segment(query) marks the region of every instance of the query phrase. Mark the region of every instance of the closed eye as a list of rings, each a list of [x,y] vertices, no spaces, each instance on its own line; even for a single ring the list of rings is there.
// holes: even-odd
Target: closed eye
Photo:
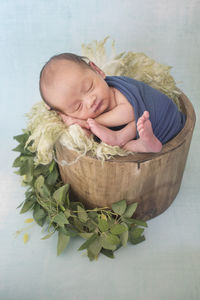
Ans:
[[[82,103],[80,102],[76,107],[75,111],[77,111],[81,109],[82,107]]]
[[[88,93],[91,89],[92,91],[93,86],[93,82],[92,81],[91,85],[90,85],[88,90],[87,91]]]

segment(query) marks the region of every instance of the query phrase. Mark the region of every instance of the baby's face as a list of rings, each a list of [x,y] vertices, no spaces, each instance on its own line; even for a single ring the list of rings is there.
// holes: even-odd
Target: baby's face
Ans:
[[[104,79],[106,75],[92,63],[91,68],[84,67],[76,63],[70,61],[66,61],[57,61],[56,71],[54,74],[50,84],[43,88],[43,93],[49,104],[56,108],[61,112],[69,116],[80,119],[86,120],[89,118],[94,118],[112,108],[114,99],[112,89],[107,84]]]

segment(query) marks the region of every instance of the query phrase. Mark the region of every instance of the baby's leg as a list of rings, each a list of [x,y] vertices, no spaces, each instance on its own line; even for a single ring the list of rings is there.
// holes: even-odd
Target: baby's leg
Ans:
[[[115,146],[119,146],[121,147],[136,136],[136,125],[134,121],[131,122],[126,125],[123,129],[116,131],[114,131],[100,124],[93,119],[88,119],[88,123],[90,127],[90,130],[105,143],[109,145]]]
[[[145,111],[142,116],[138,119],[137,126],[140,138],[136,140],[130,141],[124,146],[124,149],[134,152],[160,152],[162,148],[162,144],[156,137],[153,132],[151,123],[149,119],[149,112]]]

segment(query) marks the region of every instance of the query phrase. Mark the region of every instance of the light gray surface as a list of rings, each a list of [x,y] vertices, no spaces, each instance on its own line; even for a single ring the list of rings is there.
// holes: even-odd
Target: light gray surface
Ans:
[[[161,300],[196,300],[200,299],[200,200],[200,186],[199,182],[200,166],[199,102],[200,96],[199,88],[200,64],[199,52],[200,46],[199,28],[200,2],[196,0],[171,0],[166,2],[158,0],[140,1],[133,0],[71,1],[62,0],[54,1],[34,0],[0,0],[0,72],[1,131],[0,196],[0,300],[15,299],[68,299],[72,300],[99,299],[114,299]],[[149,227],[146,231],[146,241],[135,247],[130,245],[118,251],[114,260],[101,256],[97,262],[91,262],[77,250],[81,243],[81,239],[74,239],[68,248],[60,257],[56,257],[57,235],[46,241],[39,240],[42,236],[40,227],[36,225],[28,231],[31,240],[24,246],[21,236],[14,238],[15,231],[27,225],[23,221],[32,214],[20,215],[16,208],[24,199],[24,189],[20,185],[20,179],[14,174],[11,166],[16,154],[10,150],[17,145],[11,136],[19,134],[26,125],[24,114],[28,112],[34,103],[40,100],[38,85],[39,72],[43,64],[50,56],[64,51],[80,53],[81,43],[86,43],[95,39],[99,40],[108,35],[115,39],[118,52],[131,50],[137,52],[141,51],[159,61],[173,66],[172,73],[181,88],[193,103],[197,117],[197,121],[180,192],[171,207],[162,215],[148,222]]]

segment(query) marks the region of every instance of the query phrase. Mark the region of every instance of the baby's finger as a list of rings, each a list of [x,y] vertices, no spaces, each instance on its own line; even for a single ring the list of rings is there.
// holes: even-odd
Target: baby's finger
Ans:
[[[62,113],[59,113],[59,114],[61,117],[64,123],[68,126],[72,125],[73,124],[77,123],[77,119],[70,117]]]
[[[79,119],[68,116],[62,113],[59,113],[59,114],[61,117],[64,123],[68,126],[75,124],[77,124],[81,126],[83,128],[89,129],[89,127],[88,123],[84,120]]]

